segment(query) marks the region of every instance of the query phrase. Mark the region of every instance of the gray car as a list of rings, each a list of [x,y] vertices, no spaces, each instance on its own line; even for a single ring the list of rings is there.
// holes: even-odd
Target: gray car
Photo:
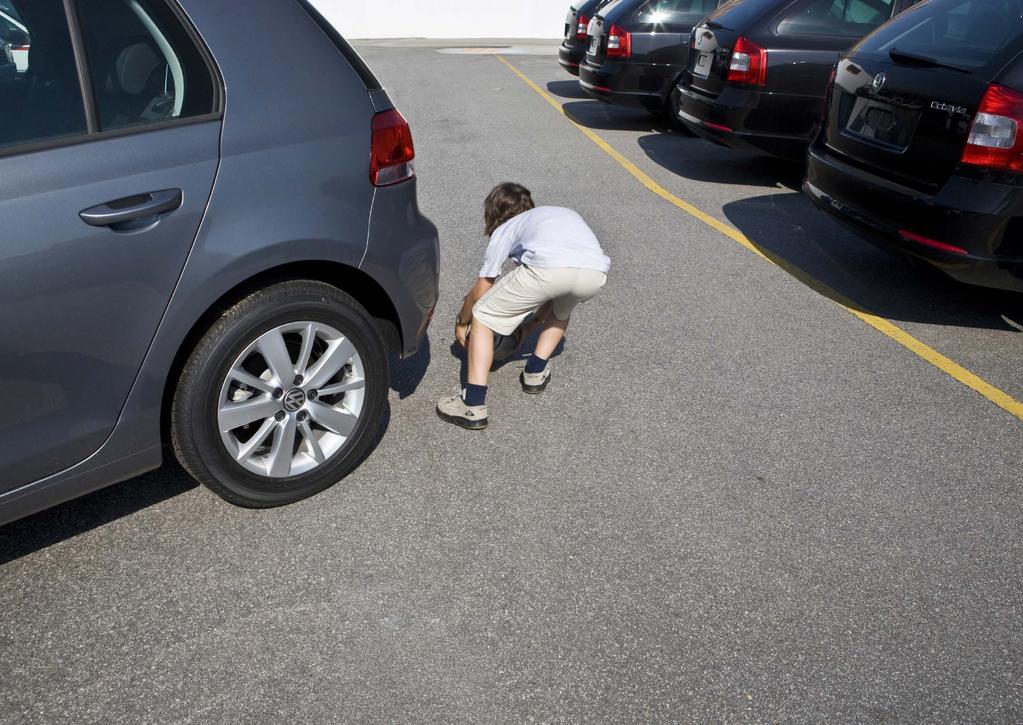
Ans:
[[[304,0],[250,0],[241,15],[232,0],[12,0],[32,39],[27,70],[0,82],[0,524],[160,466],[168,446],[192,476],[232,503],[260,508],[290,503],[336,484],[366,455],[383,424],[389,380],[387,352],[412,355],[423,339],[438,296],[439,247],[436,228],[418,211],[412,137],[406,122],[353,49]]]

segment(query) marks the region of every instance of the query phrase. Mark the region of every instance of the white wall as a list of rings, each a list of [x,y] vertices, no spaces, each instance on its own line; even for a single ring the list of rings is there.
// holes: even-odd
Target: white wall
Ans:
[[[349,39],[370,38],[556,38],[561,36],[571,0],[312,0],[322,13]]]

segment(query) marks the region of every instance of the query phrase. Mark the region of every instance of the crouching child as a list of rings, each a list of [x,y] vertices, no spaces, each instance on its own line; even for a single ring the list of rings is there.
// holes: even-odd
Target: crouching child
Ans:
[[[595,296],[605,284],[611,263],[593,232],[577,212],[561,207],[536,207],[528,189],[516,183],[501,183],[487,197],[484,206],[486,234],[491,237],[477,281],[466,297],[455,321],[455,337],[468,353],[468,383],[461,394],[443,398],[437,404],[438,415],[444,420],[467,429],[479,430],[488,427],[486,400],[490,370],[494,360],[495,336],[528,335],[529,331],[519,328],[530,314],[541,328],[534,350],[519,379],[524,393],[542,394],[551,380],[550,358],[565,335],[574,308]],[[517,264],[512,271],[502,275],[503,264],[509,258]]]

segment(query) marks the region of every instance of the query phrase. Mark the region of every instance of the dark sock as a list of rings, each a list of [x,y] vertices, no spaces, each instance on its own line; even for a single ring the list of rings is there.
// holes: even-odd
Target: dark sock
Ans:
[[[488,387],[479,385],[466,384],[462,402],[471,407],[481,406],[485,404]]]
[[[525,367],[525,373],[530,374],[537,374],[543,372],[547,365],[548,361],[533,354],[531,354]]]

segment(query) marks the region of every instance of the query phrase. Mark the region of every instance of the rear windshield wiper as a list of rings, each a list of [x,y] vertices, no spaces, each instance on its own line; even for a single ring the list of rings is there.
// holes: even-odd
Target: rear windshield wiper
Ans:
[[[927,56],[906,51],[902,51],[896,48],[892,48],[888,53],[890,58],[894,61],[900,63],[908,63],[930,67],[950,69],[959,72],[970,74],[970,70],[945,63],[939,60]]]

